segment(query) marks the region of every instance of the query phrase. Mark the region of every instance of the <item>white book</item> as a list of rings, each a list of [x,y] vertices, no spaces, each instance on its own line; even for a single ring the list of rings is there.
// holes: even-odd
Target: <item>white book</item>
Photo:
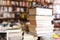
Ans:
[[[39,27],[41,28],[37,27],[36,30],[50,30],[55,28],[45,28]]]
[[[36,25],[41,25],[48,26],[53,25],[49,22],[43,23],[37,22],[36,21]]]
[[[41,33],[39,34],[43,33],[41,34],[46,33],[50,33],[54,31],[50,30],[52,31],[48,30],[49,31],[37,31],[37,34]]]
[[[36,31],[49,31],[53,30],[53,28],[36,28]]]
[[[54,25],[48,25],[50,26],[46,25],[37,25],[38,28],[54,28]]]
[[[46,26],[50,26],[53,25],[48,23],[44,24],[46,23],[43,24],[39,23],[41,24],[35,24],[37,25]]]
[[[52,33],[47,33],[49,34],[42,33],[44,34],[38,34],[38,36],[49,36],[47,37],[52,36]]]
[[[51,23],[51,21],[35,21],[38,23]]]
[[[41,20],[45,21],[49,21],[53,20],[53,16],[36,16],[36,21],[40,21]]]
[[[36,15],[48,15],[52,16],[52,9],[48,9],[40,8],[36,8]]]

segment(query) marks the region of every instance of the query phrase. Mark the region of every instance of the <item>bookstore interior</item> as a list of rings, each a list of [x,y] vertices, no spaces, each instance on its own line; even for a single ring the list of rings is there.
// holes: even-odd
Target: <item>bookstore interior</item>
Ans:
[[[60,0],[0,0],[0,40],[60,40]]]

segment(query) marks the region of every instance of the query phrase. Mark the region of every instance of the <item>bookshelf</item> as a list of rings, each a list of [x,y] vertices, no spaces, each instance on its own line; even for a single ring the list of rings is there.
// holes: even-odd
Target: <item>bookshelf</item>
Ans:
[[[59,13],[60,7],[59,9],[60,5],[59,1],[60,1],[60,0],[55,0],[54,0],[53,5],[53,17],[54,15],[53,23],[55,28],[60,28],[60,11]]]
[[[22,1],[22,0],[2,0],[3,3],[0,4],[0,14],[2,14],[0,16],[2,15],[2,18],[0,18],[0,20],[11,20],[11,19],[14,19],[15,20],[15,19],[20,19],[22,17],[21,14],[23,14],[23,16],[27,15],[28,12],[28,7],[27,6],[28,6],[28,2],[25,1]],[[19,18],[16,18],[18,14],[20,17]],[[5,16],[8,14],[8,16],[6,17]],[[8,16],[11,16],[11,17],[8,17]],[[26,6],[25,4],[27,4]],[[14,16],[14,18],[12,16]],[[5,16],[4,15],[5,14]],[[12,15],[12,14],[14,14]]]
[[[28,7],[28,2],[27,1],[22,1],[22,0],[2,0],[0,1],[0,23],[2,26],[3,27],[8,29],[5,30],[10,29],[10,27],[11,27],[11,29],[15,29],[12,27],[17,26],[15,28],[17,28],[20,29],[20,27],[22,22],[24,23],[25,22],[26,23],[28,20],[27,20],[27,15],[28,15],[29,7]],[[6,27],[4,25],[8,25]],[[5,24],[3,24],[5,22]],[[16,24],[16,25],[13,25]],[[7,23],[7,24],[6,23]],[[12,24],[13,23],[13,24]],[[12,25],[12,26],[11,26]]]
[[[12,14],[12,13],[14,14],[21,13],[19,14],[24,13],[26,14],[27,13],[29,13],[29,8],[31,8],[40,7],[52,9],[52,8],[47,7],[50,5],[52,5],[52,2],[45,1],[41,0],[2,0],[3,3],[0,4],[0,8],[2,8],[1,11],[3,12],[0,12],[1,13],[8,13]],[[36,6],[39,5],[41,6]],[[45,6],[46,7],[44,7],[44,6]],[[27,15],[28,15],[29,14],[27,14]]]

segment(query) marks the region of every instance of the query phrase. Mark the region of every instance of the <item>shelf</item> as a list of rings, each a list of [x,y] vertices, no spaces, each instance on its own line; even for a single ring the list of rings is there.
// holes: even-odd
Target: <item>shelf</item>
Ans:
[[[0,18],[0,20],[3,19],[15,19],[13,18]]]
[[[1,13],[15,13],[13,14],[18,13],[29,13],[27,12],[16,12],[12,11],[14,12],[0,12]]]
[[[60,26],[54,26],[54,28],[60,28]]]
[[[58,19],[53,19],[56,20],[60,20],[60,18],[56,18]]]
[[[0,20],[7,20],[16,19],[20,19],[18,18],[0,18]]]
[[[9,0],[12,1],[26,1],[24,0]]]
[[[52,23],[55,24],[60,24],[60,23]]]
[[[0,5],[0,7],[16,7],[25,8],[29,8],[27,7],[20,6],[8,5]]]
[[[37,7],[29,7],[30,10],[32,8],[33,9]]]
[[[31,2],[31,1],[25,0],[9,0],[10,1],[19,1],[20,3],[20,1]],[[4,1],[8,1],[8,0],[4,0]],[[36,1],[35,0],[35,2],[36,2]],[[33,2],[33,0],[32,1]]]
[[[6,1],[23,1],[21,0],[3,0]]]
[[[0,5],[1,8],[2,6],[5,7],[11,7],[13,5]]]

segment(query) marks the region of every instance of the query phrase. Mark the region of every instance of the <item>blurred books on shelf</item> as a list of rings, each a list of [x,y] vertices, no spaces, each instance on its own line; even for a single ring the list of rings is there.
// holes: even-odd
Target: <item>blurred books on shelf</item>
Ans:
[[[54,4],[60,4],[60,0],[54,0]]]

